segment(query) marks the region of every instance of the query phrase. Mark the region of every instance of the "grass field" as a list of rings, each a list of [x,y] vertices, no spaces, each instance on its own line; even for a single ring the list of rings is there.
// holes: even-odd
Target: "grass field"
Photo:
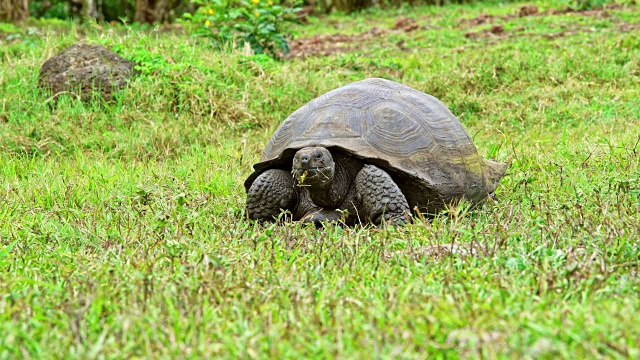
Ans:
[[[241,52],[219,53],[179,31],[34,22],[19,28],[0,23],[0,340],[0,358],[236,358],[476,358],[636,358],[640,356],[640,238],[640,11],[636,4],[596,11],[567,12],[565,2],[538,2],[539,15],[517,16],[523,4],[462,5],[374,10],[351,16],[332,15],[296,28],[300,41],[327,47],[327,55],[299,52],[300,58],[278,61]],[[467,206],[452,208],[435,218],[397,229],[256,225],[242,218],[245,196],[242,184],[272,133],[287,115],[317,95],[353,81],[376,76],[398,81],[440,98],[464,123],[482,155],[511,163],[497,193],[499,200],[470,211]],[[84,104],[62,95],[56,105],[35,87],[43,60],[81,39],[105,45],[141,64],[142,72],[113,104]],[[396,26],[399,19],[419,27]],[[346,40],[336,45],[337,33]]]

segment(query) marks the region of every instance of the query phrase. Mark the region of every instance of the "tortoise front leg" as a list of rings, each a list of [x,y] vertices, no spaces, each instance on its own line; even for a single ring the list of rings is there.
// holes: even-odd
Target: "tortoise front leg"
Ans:
[[[342,219],[342,214],[335,210],[324,209],[316,205],[311,199],[308,189],[301,187],[299,189],[299,199],[295,214],[294,215],[294,219],[299,220],[304,223],[313,223],[317,226],[321,225],[321,222],[336,222]]]
[[[291,174],[286,171],[278,169],[271,169],[266,171],[256,178],[247,193],[246,208],[247,215],[250,219],[257,220],[264,220],[268,221],[273,220],[279,215],[282,210],[286,210],[293,211],[296,206],[298,197],[294,185],[294,180]]]
[[[410,211],[408,203],[404,195],[388,173],[373,165],[365,165],[358,174],[355,180],[358,201],[362,212],[360,215],[374,223],[376,225],[380,225],[383,221],[398,224],[405,224],[410,222]]]

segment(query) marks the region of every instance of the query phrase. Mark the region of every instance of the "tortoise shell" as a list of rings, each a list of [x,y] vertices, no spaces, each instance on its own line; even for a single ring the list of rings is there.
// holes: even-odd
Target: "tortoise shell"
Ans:
[[[434,97],[398,83],[383,79],[374,78],[352,83],[329,92],[309,102],[290,115],[276,131],[267,144],[260,160],[254,167],[254,171],[245,182],[245,189],[249,189],[255,178],[267,169],[276,168],[290,170],[293,157],[297,150],[309,146],[323,146],[333,151],[342,151],[365,162],[382,168],[390,173],[405,195],[412,209],[416,207],[423,212],[433,213],[439,210],[447,203],[464,198],[473,202],[481,201],[495,190],[508,165],[481,158],[469,135],[461,123],[444,104]]]

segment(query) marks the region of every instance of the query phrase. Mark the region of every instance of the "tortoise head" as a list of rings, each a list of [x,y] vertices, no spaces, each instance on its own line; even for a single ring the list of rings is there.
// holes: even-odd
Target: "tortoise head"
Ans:
[[[335,171],[335,164],[331,153],[325,147],[306,147],[297,151],[293,159],[292,172],[299,186],[309,186],[311,191],[326,188],[332,182]]]

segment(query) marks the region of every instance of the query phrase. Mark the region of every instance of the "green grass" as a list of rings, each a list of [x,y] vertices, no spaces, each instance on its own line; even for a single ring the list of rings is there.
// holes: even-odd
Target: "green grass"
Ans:
[[[366,14],[318,19],[297,29],[302,37],[333,31],[357,35],[375,25],[389,31],[352,52],[280,62],[236,52],[220,53],[180,33],[120,28],[75,27],[34,22],[35,31],[0,25],[0,250],[0,358],[201,358],[205,356],[232,358],[423,358],[428,357],[637,358],[640,354],[640,311],[638,267],[640,259],[640,34],[622,26],[640,22],[637,5],[608,10],[609,17],[569,14],[493,20],[505,28],[503,36],[464,37],[466,33],[489,29],[492,23],[471,27],[463,21],[484,13],[499,16],[517,13],[520,5],[475,5],[374,10]],[[273,131],[287,115],[314,97],[349,82],[372,76],[390,78],[434,95],[446,103],[466,126],[481,154],[511,163],[498,191],[498,199],[470,212],[464,205],[401,229],[339,228],[316,229],[298,224],[256,225],[242,218],[245,196],[242,184]],[[63,95],[55,105],[35,87],[39,67],[46,58],[80,39],[104,44],[143,64],[143,73],[111,104],[83,104]],[[407,33],[389,30],[400,16],[411,16],[426,28]],[[433,253],[434,245],[466,247],[472,255]],[[537,3],[541,10],[564,7],[562,2]],[[544,36],[566,30],[565,37]]]

